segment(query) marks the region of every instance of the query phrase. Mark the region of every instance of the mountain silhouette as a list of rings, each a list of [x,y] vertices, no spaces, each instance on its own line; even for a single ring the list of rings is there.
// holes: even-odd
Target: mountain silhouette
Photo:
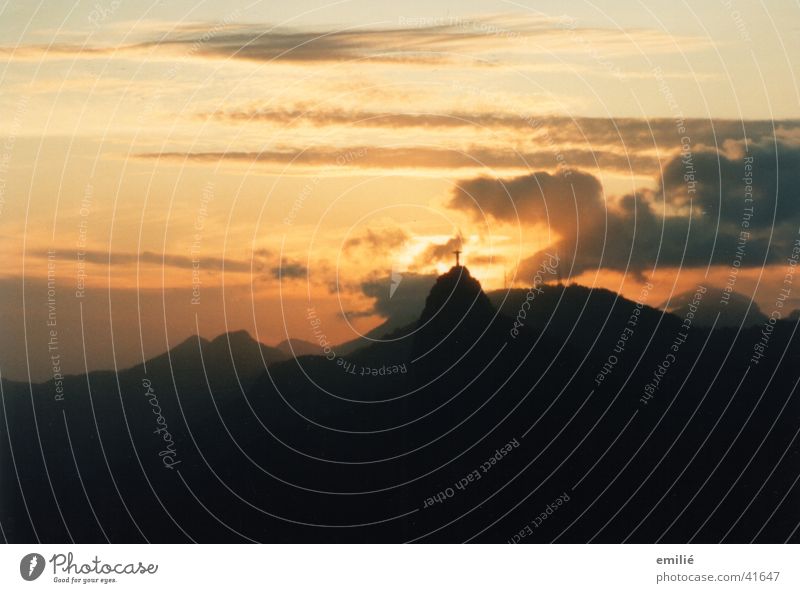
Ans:
[[[721,290],[709,289],[709,297],[716,302],[725,303],[718,308],[700,308],[694,320],[694,324],[707,328],[718,327],[716,328],[730,327],[734,328],[756,326],[768,322],[768,316],[763,313],[757,303],[747,296],[734,292],[725,293]],[[681,318],[685,317],[689,309],[693,293],[692,291],[687,291],[671,298],[669,302],[662,304],[663,308]]]
[[[299,339],[292,338],[283,341],[276,345],[276,348],[282,352],[287,357],[292,357],[308,355],[318,355],[322,354],[322,348],[317,344]]]
[[[436,279],[418,319],[352,347],[336,347],[327,357],[308,349],[298,356],[259,343],[245,332],[231,332],[210,341],[194,336],[162,355],[130,369],[65,377],[60,401],[53,381],[32,385],[2,380],[0,431],[0,521],[5,537],[12,542],[242,542],[395,542],[399,541],[570,542],[761,542],[796,541],[800,510],[790,495],[800,468],[796,431],[800,410],[793,389],[800,377],[796,319],[746,327],[722,327],[712,332],[687,320],[687,309],[674,314],[628,300],[610,291],[577,286],[549,285],[485,293],[466,267],[458,265]],[[715,317],[720,303],[701,293],[698,308]]]
[[[457,363],[464,365],[473,364],[471,353],[480,353],[488,342],[497,343],[501,339],[492,322],[497,313],[482,289],[478,280],[472,277],[466,266],[455,266],[437,279],[427,298],[414,335],[413,352],[417,373],[430,379],[453,367]],[[475,348],[482,339],[482,348]]]
[[[476,320],[488,320],[495,312],[488,298],[482,289],[479,281],[472,276],[466,266],[454,266],[446,273],[438,277],[426,300],[424,309],[419,320],[421,324],[426,324],[437,318],[441,325],[457,326],[462,318],[468,315],[474,315]]]

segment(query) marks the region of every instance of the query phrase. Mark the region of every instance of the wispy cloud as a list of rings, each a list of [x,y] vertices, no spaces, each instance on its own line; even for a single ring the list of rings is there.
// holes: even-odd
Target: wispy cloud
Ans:
[[[334,127],[399,129],[408,128],[443,129],[479,128],[528,132],[530,136],[545,135],[561,145],[568,145],[580,142],[596,146],[619,144],[634,149],[674,144],[676,137],[676,121],[669,118],[619,118],[573,117],[527,112],[511,108],[492,111],[452,111],[430,112],[409,110],[403,111],[356,110],[309,104],[286,108],[251,106],[200,114],[201,118],[232,122],[261,122],[283,127]],[[690,131],[695,142],[712,145],[733,137],[740,137],[746,132],[752,139],[773,136],[776,127],[785,134],[800,133],[800,120],[750,120],[745,122],[727,119],[683,118],[684,127]]]
[[[343,168],[392,170],[405,169],[442,169],[451,170],[488,168],[497,169],[524,169],[554,165],[554,154],[548,150],[520,153],[513,150],[499,148],[469,147],[461,150],[412,146],[406,147],[368,147],[361,146],[344,148],[332,147],[314,147],[302,150],[268,150],[257,152],[181,152],[141,153],[135,156],[141,159],[203,163],[227,161],[234,163],[292,166],[316,168],[327,165],[332,170]],[[611,150],[605,151],[587,149],[565,151],[566,158],[571,165],[580,167],[601,168],[623,171],[653,171],[658,165],[658,160],[651,156],[634,153],[626,154]],[[365,155],[343,163],[339,156],[349,153]]]
[[[654,176],[682,147],[674,119],[597,118],[515,114],[501,111],[444,113],[356,111],[316,109],[310,107],[305,110],[267,110],[239,111],[213,115],[227,120],[264,121],[289,127],[305,124],[316,127],[345,128],[419,129],[425,133],[425,145],[385,146],[364,144],[356,146],[272,146],[261,151],[177,151],[138,153],[139,159],[205,163],[229,162],[255,165],[307,168],[328,168],[330,173],[342,169],[405,169],[459,171],[482,168],[515,170],[569,168],[600,169],[627,174]],[[724,147],[726,143],[743,141],[745,132],[750,142],[764,142],[776,136],[791,144],[800,134],[800,120],[767,121],[763,120],[745,121],[697,119],[686,118],[681,122],[696,148]],[[480,144],[465,144],[465,130],[480,130]],[[359,154],[358,158],[342,160],[342,154]]]
[[[267,24],[200,23],[153,32],[140,42],[120,45],[86,46],[69,41],[63,42],[0,47],[0,56],[20,59],[113,56],[123,57],[132,54],[152,54],[156,52],[204,58],[245,60],[262,62],[322,63],[336,61],[365,60],[396,63],[425,63],[467,62],[491,54],[548,54],[552,52],[578,54],[587,53],[587,44],[591,50],[610,57],[668,52],[677,53],[710,48],[713,44],[705,38],[694,36],[676,36],[658,30],[634,29],[623,32],[612,29],[578,27],[559,18],[502,15],[472,17],[444,20],[402,19],[393,27],[357,27],[315,30],[274,27]]]
[[[88,250],[82,253],[81,259],[90,264],[114,266],[140,264],[161,266],[182,269],[201,269],[205,271],[220,271],[249,273],[263,271],[267,264],[267,253],[263,251],[253,255],[253,259],[237,259],[202,256],[195,257],[169,253],[159,253],[151,251],[144,251],[140,253],[124,252],[112,252],[93,250]],[[30,256],[38,258],[45,258],[49,255],[46,250],[29,251]],[[57,258],[75,262],[75,253],[59,253]]]
[[[357,249],[362,249],[372,253],[378,251],[387,251],[401,246],[408,241],[409,236],[406,232],[399,228],[390,228],[378,230],[368,229],[363,233],[345,240],[343,247],[346,252],[350,252]]]
[[[293,260],[284,257],[279,264],[270,268],[270,273],[274,279],[297,279],[305,277],[308,273],[308,268],[301,262]]]

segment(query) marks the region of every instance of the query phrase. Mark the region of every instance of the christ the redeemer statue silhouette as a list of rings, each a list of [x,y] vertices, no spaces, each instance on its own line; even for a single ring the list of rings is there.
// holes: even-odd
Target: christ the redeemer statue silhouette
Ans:
[[[460,254],[463,252],[460,250],[456,250],[452,252],[456,255],[456,267],[460,267]]]

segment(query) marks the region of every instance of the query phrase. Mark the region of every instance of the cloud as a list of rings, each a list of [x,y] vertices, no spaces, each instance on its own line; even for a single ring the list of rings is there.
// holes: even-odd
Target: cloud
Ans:
[[[506,180],[481,177],[457,184],[449,203],[450,208],[470,212],[476,220],[481,221],[486,213],[497,221],[514,222],[521,219],[547,223],[550,218],[557,217],[562,223],[573,217],[576,210],[602,210],[602,186],[594,176],[578,171],[569,170],[555,175],[543,171]]]
[[[786,224],[796,229],[800,209],[800,146],[762,140],[746,145],[740,141],[727,143],[724,151],[705,150],[693,153],[691,161],[676,158],[666,165],[663,174],[663,190],[665,199],[674,206],[684,206],[692,197],[694,206],[702,211],[704,216],[720,220],[720,224],[739,226],[742,218],[742,199],[745,192],[745,158],[751,159],[752,177],[749,183],[752,187],[753,215],[749,222],[752,229],[762,230]],[[685,178],[692,167],[697,181],[696,194],[691,194]]]
[[[213,117],[231,121],[264,120],[278,125],[347,126],[381,127],[387,129],[421,128],[430,134],[425,145],[387,146],[358,146],[292,145],[272,146],[260,151],[179,151],[138,153],[138,159],[203,163],[225,162],[278,167],[319,168],[373,170],[395,170],[399,168],[458,171],[487,168],[506,172],[566,169],[603,170],[640,176],[657,176],[681,150],[681,138],[673,119],[575,118],[536,115],[500,109],[490,113],[446,112],[442,113],[349,111],[314,105],[285,109],[242,108],[231,113],[216,113]],[[746,131],[748,143],[759,145],[773,141],[776,136],[788,145],[800,143],[800,120],[749,121],[686,119],[683,124],[699,157],[721,144],[743,142]],[[454,140],[448,130],[470,126],[487,131],[469,145]]]
[[[196,53],[204,57],[268,62],[315,63],[348,60],[368,60],[394,63],[411,62],[427,64],[446,61],[443,57],[424,54],[438,46],[432,39],[419,39],[419,45],[411,42],[415,38],[402,29],[305,31],[272,29],[254,25],[232,27],[204,41],[202,36],[195,34],[183,34],[161,40],[139,44],[141,48],[156,48],[160,50],[171,47],[176,49],[197,47]]]
[[[304,263],[285,257],[279,262],[271,251],[262,248],[254,251],[252,259],[237,259],[200,256],[194,257],[168,253],[162,254],[150,251],[139,253],[122,252],[86,251],[83,259],[88,263],[103,265],[126,265],[141,264],[161,266],[180,269],[193,270],[255,274],[262,280],[270,278],[291,280],[306,277],[308,270]],[[29,252],[33,257],[42,258],[48,257],[47,251],[40,250]],[[74,262],[74,254],[60,254],[56,257]]]
[[[464,242],[463,237],[460,232],[443,244],[430,243],[425,249],[416,259],[417,266],[426,266],[440,261],[444,259],[452,261],[454,252],[462,249]]]
[[[600,181],[586,172],[567,170],[554,175],[544,172],[506,179],[475,178],[459,184],[452,191],[449,207],[468,213],[476,221],[490,220],[523,225],[537,225],[548,233],[555,244],[523,261],[519,270],[523,278],[532,274],[549,251],[557,249],[562,260],[561,274],[574,276],[586,271],[601,268],[640,274],[657,265],[672,267],[703,267],[712,265],[750,267],[779,263],[790,254],[800,226],[800,146],[782,143],[750,143],[746,153],[742,142],[728,142],[722,150],[701,149],[689,155],[673,157],[666,165],[656,190],[644,189],[614,200],[606,199]],[[748,176],[745,158],[752,159],[752,180]],[[746,201],[749,185],[752,189],[752,202]]]
[[[502,168],[528,169],[532,166],[557,165],[553,152],[548,150],[519,153],[508,149],[476,147],[459,150],[415,146],[386,148],[361,146],[348,148],[324,147],[312,147],[304,149],[267,150],[256,152],[182,152],[140,153],[135,156],[141,159],[187,162],[212,163],[226,161],[247,164],[286,165],[312,167],[327,166],[333,169],[345,166],[353,168],[395,170],[399,168],[428,169],[457,169]],[[575,166],[588,167],[597,167],[627,171],[631,169],[652,171],[658,167],[658,161],[654,156],[632,153],[627,155],[618,151],[569,150],[564,152],[565,160]],[[342,163],[341,155],[349,153],[365,155]]]
[[[0,55],[20,59],[34,59],[114,55],[122,57],[132,54],[151,56],[154,51],[186,57],[197,57],[209,59],[233,59],[263,62],[316,63],[357,60],[397,63],[409,62],[429,64],[453,61],[454,57],[441,55],[487,37],[478,31],[461,31],[456,28],[443,26],[371,28],[367,27],[309,30],[258,24],[214,23],[210,22],[169,28],[165,31],[153,32],[149,38],[137,43],[112,46],[89,46],[73,43],[59,43],[0,47]]]
[[[365,233],[348,239],[343,246],[344,252],[351,252],[358,249],[366,249],[372,253],[377,252],[386,252],[404,245],[409,238],[408,234],[400,228],[389,228],[376,231],[368,228]]]
[[[0,47],[0,55],[14,59],[56,59],[113,55],[120,58],[134,53],[150,56],[157,51],[183,56],[211,59],[233,59],[263,62],[318,63],[353,60],[367,60],[395,63],[436,63],[476,61],[466,55],[493,57],[498,53],[530,55],[546,55],[554,51],[581,56],[591,51],[606,58],[630,55],[685,52],[712,48],[712,43],[706,38],[685,36],[679,37],[656,30],[632,29],[621,34],[619,30],[596,28],[579,28],[560,19],[519,14],[440,19],[401,19],[394,27],[357,27],[334,29],[310,29],[275,27],[268,24],[250,24],[232,23],[234,14],[220,23],[196,23],[157,30],[138,43],[100,46],[89,46],[59,40],[49,44]],[[492,62],[482,59],[484,65]]]
[[[308,273],[308,268],[303,263],[286,258],[283,258],[279,265],[274,266],[269,270],[273,278],[280,279],[297,279],[305,277]]]
[[[364,295],[375,300],[373,306],[368,313],[382,316],[393,320],[400,324],[410,323],[418,318],[421,314],[427,297],[437,278],[435,274],[404,273],[401,281],[397,286],[394,293],[390,293],[391,281],[391,276],[379,277],[375,276],[361,283],[360,288]]]
[[[384,128],[459,128],[478,125],[488,127],[518,129],[528,127],[523,119],[513,114],[456,112],[446,113],[357,111],[334,108],[320,108],[320,106],[300,106],[291,109],[257,108],[234,109],[227,111],[219,111],[209,114],[201,114],[201,118],[210,118],[233,122],[262,122],[279,125],[284,127],[302,125],[320,127],[338,126]]]
[[[265,263],[264,258],[269,254],[264,250],[260,250],[254,253],[253,259],[237,259],[200,256],[195,257],[175,254],[146,251],[140,253],[122,252],[116,252],[110,253],[106,251],[86,250],[82,259],[88,263],[103,265],[122,265],[145,264],[184,269],[196,269],[235,272],[260,272],[264,267]],[[43,250],[29,252],[33,257],[42,258],[48,257],[47,251]],[[67,254],[59,253],[56,257],[72,261],[76,260],[74,253]]]
[[[202,119],[212,119],[234,123],[259,122],[285,127],[342,127],[400,129],[412,128],[437,129],[442,130],[479,127],[495,131],[516,131],[528,134],[531,139],[546,139],[565,149],[578,146],[600,150],[612,145],[624,151],[652,150],[656,147],[668,153],[680,148],[680,134],[677,134],[675,120],[671,118],[626,118],[572,117],[534,113],[517,107],[515,101],[516,97],[488,92],[483,97],[494,104],[494,111],[435,111],[405,110],[391,111],[350,109],[323,104],[299,104],[288,107],[276,107],[269,105],[251,105],[199,114]],[[800,120],[751,120],[744,123],[738,120],[686,118],[684,124],[696,145],[715,146],[718,138],[741,138],[745,129],[750,138],[757,141],[779,132],[787,135],[800,133]]]

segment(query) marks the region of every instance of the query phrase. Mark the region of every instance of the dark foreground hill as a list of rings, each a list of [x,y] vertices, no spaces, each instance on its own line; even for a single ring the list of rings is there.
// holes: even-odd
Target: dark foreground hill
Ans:
[[[796,541],[800,513],[796,493],[800,456],[796,440],[800,415],[795,389],[800,373],[794,321],[710,332],[692,324],[691,306],[676,316],[629,301],[607,291],[560,285],[510,291],[492,304],[465,267],[455,267],[436,281],[418,322],[396,329],[368,347],[283,360],[285,354],[258,344],[241,332],[212,340],[193,339],[142,367],[66,378],[61,401],[52,382],[34,386],[3,381],[0,427],[0,521],[5,539],[18,542],[337,541],[707,542]],[[700,293],[693,307],[706,313],[718,305]]]

